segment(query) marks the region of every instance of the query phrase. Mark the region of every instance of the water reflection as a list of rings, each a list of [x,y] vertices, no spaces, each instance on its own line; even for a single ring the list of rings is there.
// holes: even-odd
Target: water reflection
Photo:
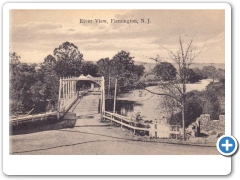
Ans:
[[[164,120],[164,122],[169,115],[169,113],[165,107],[164,100],[165,102],[164,96],[161,96],[150,93],[150,92],[143,89],[139,89],[137,90],[133,90],[127,93],[120,94],[119,93],[117,97],[118,99],[116,105],[116,109],[117,113],[128,117],[131,118],[139,112],[141,113],[141,114],[144,118],[144,120]],[[196,90],[203,90],[208,85],[210,81],[208,79],[204,80],[203,80],[198,83],[191,84],[187,84],[187,91]],[[112,112],[113,110],[113,99],[107,99],[106,102],[106,111],[108,111]],[[149,86],[151,87],[147,87],[147,89],[153,92],[158,93],[162,92],[162,89],[157,86]]]
[[[141,107],[143,105],[134,101],[122,100],[117,100],[116,105],[116,110],[117,114],[122,114],[120,115],[131,117],[135,112],[133,111],[135,111],[137,107]],[[114,100],[112,99],[106,99],[106,111],[113,112],[113,110]]]
[[[163,97],[152,94],[145,90],[134,90],[127,93],[126,93],[119,95],[116,104],[116,109],[117,113],[126,116],[130,118],[134,118],[136,114],[140,112],[143,117],[144,120],[165,120],[166,114],[164,108],[161,107],[161,103],[163,102]],[[106,111],[108,111],[112,112],[113,110],[113,103],[114,105],[113,99],[107,99],[106,102]]]

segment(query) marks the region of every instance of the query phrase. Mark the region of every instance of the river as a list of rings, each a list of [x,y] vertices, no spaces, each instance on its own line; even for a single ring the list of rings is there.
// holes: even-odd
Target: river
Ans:
[[[134,119],[136,114],[140,112],[143,117],[143,119],[148,120],[166,121],[166,118],[167,114],[165,109],[163,108],[162,103],[164,101],[164,97],[163,96],[155,95],[151,93],[146,90],[133,90],[129,92],[119,95],[117,99],[116,105],[116,109],[117,113],[128,117]],[[187,92],[194,90],[198,90],[200,91],[205,89],[205,87],[212,81],[209,79],[204,79],[197,83],[191,84],[187,84],[186,86]],[[106,102],[106,110],[112,112],[113,110],[113,99],[107,99]],[[156,86],[150,86],[152,87],[147,87],[147,89],[157,93],[162,92],[160,88]]]

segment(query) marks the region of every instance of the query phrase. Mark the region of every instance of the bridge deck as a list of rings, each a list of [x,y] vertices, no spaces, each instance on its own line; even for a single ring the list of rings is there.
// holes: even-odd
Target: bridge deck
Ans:
[[[69,112],[71,112],[76,113],[77,119],[88,119],[95,118],[96,116],[100,118],[99,107],[99,103],[100,95],[92,94],[86,94],[88,95],[84,96],[76,101],[76,103],[70,108]]]

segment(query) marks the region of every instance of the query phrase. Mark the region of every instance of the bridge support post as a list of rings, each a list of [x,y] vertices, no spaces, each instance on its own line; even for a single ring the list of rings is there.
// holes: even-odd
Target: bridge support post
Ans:
[[[63,106],[66,100],[66,83],[67,82],[63,81]]]
[[[59,120],[60,119],[60,115],[61,103],[61,94],[62,84],[62,80],[60,76],[59,92],[58,101],[57,115],[57,119]]]
[[[72,88],[71,85],[72,81],[69,81],[69,96],[70,102],[72,100],[71,93]],[[71,77],[70,76],[70,78],[71,78]]]
[[[74,99],[73,94],[73,81],[71,81],[71,98]]]
[[[72,81],[70,81],[70,99],[72,99]],[[71,76],[71,78],[72,78],[72,77]]]
[[[70,81],[68,81],[68,105],[70,101]],[[70,78],[69,76],[68,79]]]
[[[77,98],[76,87],[76,81],[73,82],[74,92],[74,98],[76,99]]]
[[[71,100],[71,81],[69,81],[69,100]],[[70,76],[69,78],[71,78]]]
[[[91,83],[91,89],[89,90],[93,91],[94,89],[94,83]]]
[[[77,93],[77,88],[76,87],[77,81],[75,81],[75,95],[77,99],[78,94]]]
[[[69,95],[69,81],[67,81],[67,102],[66,102],[68,105]],[[67,78],[68,80],[68,77]]]
[[[74,101],[75,100],[73,90],[74,92],[73,83],[74,85],[74,81],[71,81],[71,97]],[[72,76],[72,78],[73,78],[73,77]]]
[[[103,117],[103,116],[105,112],[105,85],[104,78],[102,75],[101,81],[102,79],[101,86],[101,120],[105,119]]]

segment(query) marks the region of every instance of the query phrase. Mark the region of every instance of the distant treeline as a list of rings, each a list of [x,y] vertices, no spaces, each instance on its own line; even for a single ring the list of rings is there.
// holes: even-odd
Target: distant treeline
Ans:
[[[142,76],[141,81],[141,82],[147,84],[145,85],[152,84],[157,85],[157,81],[159,81],[159,77],[161,77],[161,80],[166,81],[173,80],[174,78],[178,78],[177,73],[177,69],[176,69],[174,65],[168,62],[162,62],[157,64],[156,64],[153,69],[149,70]],[[198,68],[198,67],[191,68],[191,66],[186,70],[187,74],[187,83],[194,83],[198,82],[203,79],[212,79],[212,82],[219,81],[225,81],[225,69],[219,68],[218,69],[214,66],[212,65],[208,65],[210,66],[203,66],[202,68]],[[181,83],[180,81],[179,79],[179,83]],[[180,72],[178,72],[178,73],[182,73]],[[167,71],[168,73],[165,72]]]
[[[184,109],[185,119],[185,126],[187,127],[193,122],[202,114],[210,114],[211,119],[218,119],[219,114],[225,114],[225,69],[216,69],[213,65],[207,66],[203,66],[201,69],[196,67],[192,68],[180,68],[182,72],[178,72],[174,65],[168,62],[158,62],[152,70],[147,72],[140,80],[145,86],[155,86],[157,85],[163,89],[167,87],[168,92],[174,92],[174,87],[181,87],[178,85],[183,83],[181,77],[184,72],[186,76],[186,83],[196,83],[203,79],[209,79],[210,83],[205,90],[201,91],[196,90],[188,92],[185,96],[186,101]],[[161,104],[165,110],[169,113],[167,118],[169,124],[178,124],[182,125],[182,119],[181,104],[177,103],[174,99],[168,96],[164,96],[164,100]],[[178,91],[175,92],[178,94]]]
[[[127,91],[135,87],[141,77],[144,73],[144,66],[134,64],[134,58],[130,56],[130,53],[125,51],[120,51],[110,59],[108,58],[103,58],[95,63],[83,60],[83,55],[73,43],[65,42],[58,47],[54,49],[53,54],[45,57],[42,63],[38,64],[29,64],[20,62],[21,57],[15,52],[10,53],[10,114],[12,115],[25,114],[34,108],[33,114],[52,110],[56,110],[58,98],[59,81],[60,77],[77,76],[90,74],[90,75],[95,77],[104,76],[106,85],[105,86],[106,90],[110,89],[110,93],[113,91],[116,77],[118,80],[118,92]],[[83,86],[89,85],[89,82],[78,82],[77,85],[78,90]],[[110,88],[108,87],[110,83]]]

